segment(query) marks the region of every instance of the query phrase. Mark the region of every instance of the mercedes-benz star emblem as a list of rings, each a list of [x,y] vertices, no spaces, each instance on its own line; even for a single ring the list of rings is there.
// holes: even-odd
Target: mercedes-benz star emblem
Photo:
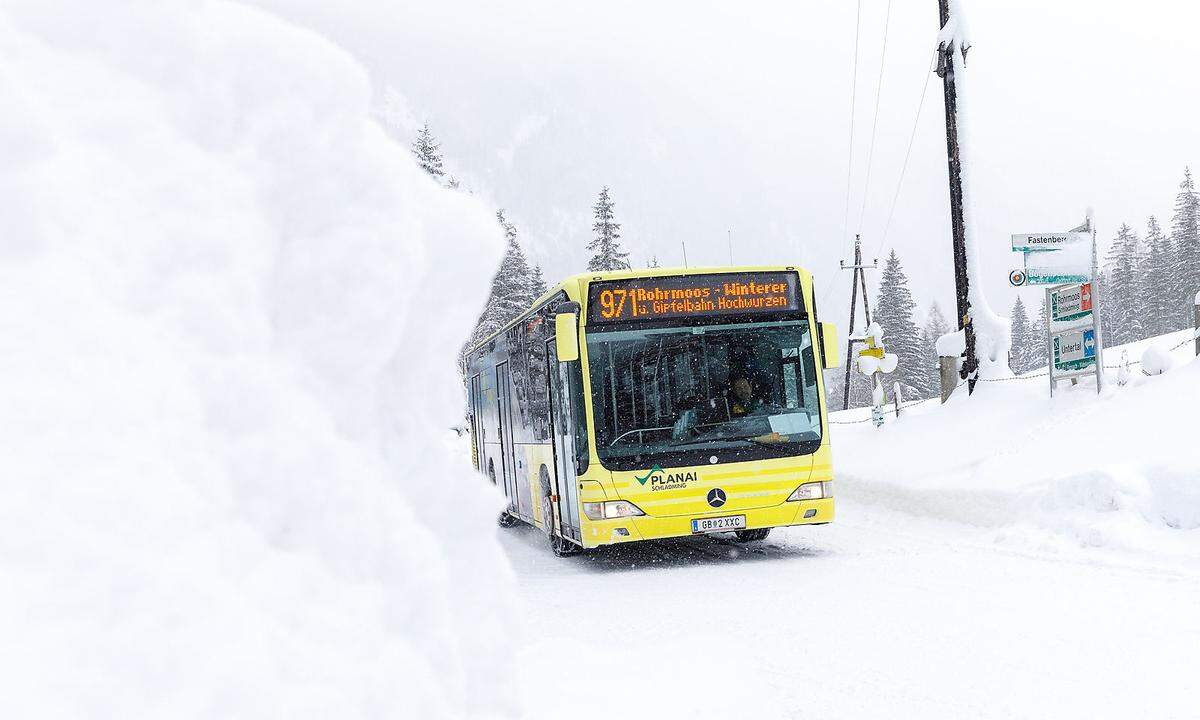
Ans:
[[[712,488],[707,495],[707,501],[710,506],[714,508],[722,507],[726,503],[727,497],[725,491],[720,488]]]

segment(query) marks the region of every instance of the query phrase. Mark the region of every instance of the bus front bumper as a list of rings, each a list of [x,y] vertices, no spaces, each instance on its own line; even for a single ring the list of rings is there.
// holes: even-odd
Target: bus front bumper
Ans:
[[[829,523],[834,519],[834,497],[782,503],[776,506],[736,511],[715,511],[703,514],[667,517],[640,516],[594,521],[583,519],[583,544],[585,548],[638,541],[684,537],[702,534],[692,532],[692,520],[700,518],[711,518],[742,515],[746,517],[746,529],[782,527],[786,526]]]

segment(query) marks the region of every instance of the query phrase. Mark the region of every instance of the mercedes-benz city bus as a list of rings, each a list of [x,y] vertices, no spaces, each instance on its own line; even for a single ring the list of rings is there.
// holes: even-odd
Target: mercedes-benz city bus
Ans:
[[[557,555],[603,545],[731,531],[741,541],[762,540],[773,527],[828,523],[834,518],[833,477],[822,369],[838,366],[835,328],[817,320],[811,275],[793,266],[677,270],[659,269],[590,273],[573,276],[551,289],[518,318],[467,352],[465,368],[473,457],[477,468],[502,490],[509,502],[500,524],[528,523],[545,531]]]

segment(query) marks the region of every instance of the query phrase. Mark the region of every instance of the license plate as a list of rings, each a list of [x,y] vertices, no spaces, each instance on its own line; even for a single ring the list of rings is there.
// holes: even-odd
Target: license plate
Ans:
[[[692,519],[692,533],[700,533],[719,532],[746,528],[746,515]]]

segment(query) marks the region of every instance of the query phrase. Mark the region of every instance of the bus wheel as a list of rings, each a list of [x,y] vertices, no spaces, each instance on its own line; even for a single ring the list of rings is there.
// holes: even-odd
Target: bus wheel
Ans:
[[[502,512],[501,512],[498,518],[498,524],[500,527],[509,528],[516,526],[520,521],[518,518],[511,514],[507,510]]]
[[[756,528],[758,529],[739,530],[735,531],[735,539],[739,542],[751,542],[760,541],[766,538],[770,532],[770,528]]]
[[[582,551],[581,547],[555,534],[550,534],[550,541],[551,549],[557,557],[567,557],[579,554]]]

